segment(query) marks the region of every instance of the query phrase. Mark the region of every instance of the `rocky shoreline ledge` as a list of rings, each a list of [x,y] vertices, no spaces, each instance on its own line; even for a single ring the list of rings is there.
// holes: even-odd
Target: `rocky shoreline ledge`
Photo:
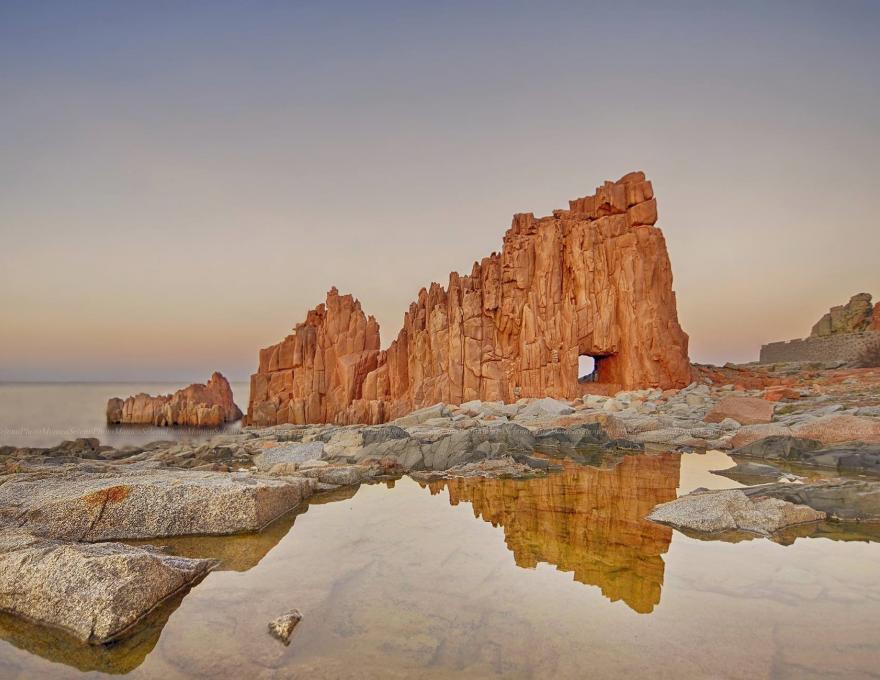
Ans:
[[[160,604],[192,587],[217,565],[217,559],[176,557],[150,546],[123,543],[190,535],[226,535],[256,532],[317,494],[407,474],[422,482],[459,477],[530,477],[554,472],[561,456],[585,461],[594,452],[615,452],[621,456],[657,451],[727,450],[740,464],[726,474],[771,483],[742,489],[700,490],[655,507],[649,518],[686,531],[719,536],[732,531],[767,536],[791,526],[822,521],[880,521],[880,370],[781,365],[768,367],[697,367],[698,380],[681,390],[632,390],[611,396],[587,395],[578,400],[523,399],[513,404],[473,401],[458,405],[435,404],[383,425],[286,425],[246,428],[201,442],[158,441],[142,447],[111,448],[94,439],[81,439],[48,449],[0,447],[0,608],[36,622],[60,628],[84,642],[98,645],[123,637]],[[851,478],[815,481],[790,472],[791,465]]]

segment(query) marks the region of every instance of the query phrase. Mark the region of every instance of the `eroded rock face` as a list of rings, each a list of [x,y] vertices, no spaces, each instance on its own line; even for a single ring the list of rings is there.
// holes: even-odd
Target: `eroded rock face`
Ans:
[[[123,400],[119,398],[111,398],[108,402],[106,414],[108,424],[144,424],[160,426],[172,426],[177,425],[199,427],[217,427],[225,423],[236,421],[242,417],[242,413],[234,402],[231,388],[225,377],[218,372],[214,372],[206,384],[193,384],[170,395],[151,396],[143,393],[131,396]]]
[[[876,321],[877,313],[871,303],[872,296],[867,293],[860,293],[853,296],[847,304],[833,307],[812,328],[810,337],[824,337],[836,334],[867,331],[872,324],[872,316]]]
[[[216,564],[215,560],[185,558],[166,555],[148,547],[135,547],[116,543],[82,544],[37,537],[21,529],[0,530],[0,608],[41,623],[64,629],[83,641],[98,644],[117,638],[160,603],[203,578]]]
[[[285,423],[381,423],[435,403],[459,404],[473,400],[513,402],[522,397],[576,398],[586,389],[578,380],[578,356],[597,357],[597,381],[619,387],[683,387],[692,380],[687,351],[688,339],[678,323],[671,268],[662,231],[654,226],[657,215],[652,186],[639,171],[614,182],[607,182],[593,195],[571,201],[569,208],[541,218],[519,213],[504,237],[502,250],[474,264],[469,276],[451,273],[447,287],[434,283],[422,290],[405,315],[402,329],[387,351],[380,351],[378,325],[350,295],[340,296],[335,288],[283,342],[260,351],[259,371],[252,376],[247,423],[254,425]]]

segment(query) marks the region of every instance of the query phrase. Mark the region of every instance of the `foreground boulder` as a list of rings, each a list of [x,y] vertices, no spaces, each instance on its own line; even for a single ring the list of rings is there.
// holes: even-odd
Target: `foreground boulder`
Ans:
[[[64,629],[82,641],[94,644],[105,643],[125,635],[138,621],[164,601],[201,580],[216,564],[214,560],[185,558],[166,555],[148,547],[135,547],[116,543],[84,544],[40,538],[20,529],[0,530],[0,608],[40,623]]]
[[[826,513],[801,505],[797,505],[772,497],[751,497],[738,488],[718,491],[699,490],[672,501],[655,506],[648,519],[682,529],[713,534],[737,530],[767,535],[786,527],[825,519]]]
[[[58,539],[81,541],[119,540],[197,534],[228,534],[257,531],[295,507],[312,493],[317,481],[303,478],[265,479],[245,473],[217,473],[164,469],[114,473],[26,473],[10,475],[0,487],[0,525],[23,527],[37,535]]]
[[[218,372],[214,372],[206,384],[193,384],[170,395],[151,396],[143,393],[131,396],[123,400],[119,398],[112,398],[108,401],[106,415],[108,424],[140,424],[162,426],[218,427],[226,423],[242,419],[242,412],[234,402],[231,388],[225,377]]]

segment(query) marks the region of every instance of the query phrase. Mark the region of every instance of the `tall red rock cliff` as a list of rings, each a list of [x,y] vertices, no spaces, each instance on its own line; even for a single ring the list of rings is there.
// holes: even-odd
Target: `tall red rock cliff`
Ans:
[[[405,315],[403,327],[387,351],[379,351],[378,325],[365,316],[356,300],[331,289],[325,305],[319,305],[285,341],[261,351],[259,371],[252,377],[247,423],[260,425],[290,422],[379,423],[435,402],[459,403],[473,399],[513,401],[522,397],[575,398],[585,389],[578,381],[578,356],[596,357],[597,381],[621,388],[649,386],[680,387],[691,381],[687,337],[678,324],[671,268],[662,231],[655,227],[657,212],[652,186],[639,171],[599,187],[594,195],[570,201],[570,208],[539,219],[530,213],[515,215],[500,251],[473,265],[470,275],[451,274],[446,288],[436,283],[421,291]]]

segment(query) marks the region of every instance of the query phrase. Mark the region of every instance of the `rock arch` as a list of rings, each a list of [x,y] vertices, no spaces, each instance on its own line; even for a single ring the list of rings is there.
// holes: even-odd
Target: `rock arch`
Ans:
[[[657,212],[652,186],[639,171],[605,183],[592,195],[570,201],[569,208],[538,219],[531,213],[515,215],[499,252],[475,262],[469,275],[451,274],[446,288],[435,282],[421,290],[405,315],[402,329],[386,351],[380,351],[378,323],[364,314],[357,300],[334,289],[283,342],[261,350],[258,372],[252,376],[247,423],[261,425],[289,422],[379,423],[435,402],[460,403],[473,399],[513,401],[523,397],[577,398],[588,388],[578,381],[578,356],[602,357],[597,380],[607,389],[684,386],[691,381],[687,336],[678,323],[671,268],[663,235],[655,225]]]

